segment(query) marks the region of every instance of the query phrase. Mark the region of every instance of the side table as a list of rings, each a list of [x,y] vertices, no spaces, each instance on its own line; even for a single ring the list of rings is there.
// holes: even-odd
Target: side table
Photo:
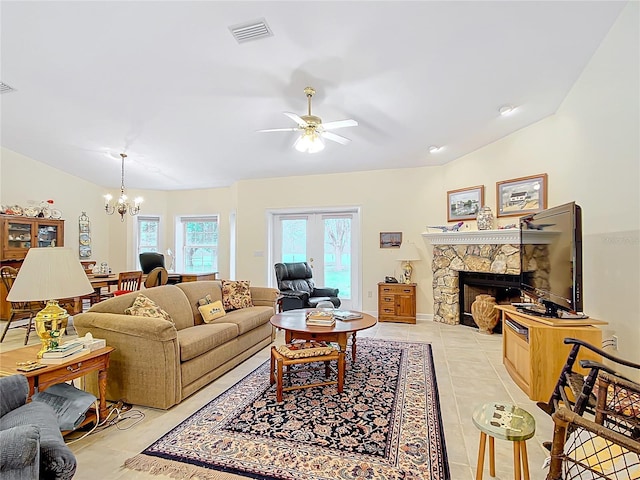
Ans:
[[[521,466],[523,471],[525,480],[530,480],[526,444],[526,440],[532,438],[535,432],[535,419],[530,413],[523,409],[508,403],[487,403],[476,408],[472,416],[473,423],[481,431],[477,467],[476,480],[482,480],[483,474],[486,437],[489,436],[489,449],[490,475],[495,478],[495,461],[494,438],[497,438],[514,442],[514,480],[521,480]]]
[[[106,404],[107,373],[110,355],[114,348],[109,346],[90,352],[83,356],[64,363],[51,365],[29,372],[22,372],[17,370],[15,363],[35,360],[41,346],[38,344],[5,352],[0,354],[0,376],[19,374],[26,376],[29,383],[29,398],[38,391],[42,391],[52,385],[61,383],[81,377],[95,371],[98,373],[99,397],[99,406],[98,411],[100,420],[106,418],[108,411]],[[97,420],[96,412],[90,409],[80,427]]]

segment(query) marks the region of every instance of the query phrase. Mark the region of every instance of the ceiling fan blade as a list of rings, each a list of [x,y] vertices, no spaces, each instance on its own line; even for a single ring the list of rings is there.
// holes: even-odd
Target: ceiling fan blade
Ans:
[[[290,128],[282,128],[268,129],[256,130],[259,132],[269,132],[288,131],[297,131],[300,129],[297,127],[294,127]]]
[[[324,132],[319,132],[319,133],[322,137],[336,142],[344,145],[348,144],[351,140],[347,138],[337,134],[330,132],[322,131]]]
[[[307,122],[304,120],[298,115],[294,113],[288,112],[283,112],[284,114],[293,120],[299,125],[303,127],[307,126]]]
[[[326,130],[349,127],[358,126],[358,121],[351,119],[345,119],[347,120],[342,120],[324,123],[322,124],[322,128]]]

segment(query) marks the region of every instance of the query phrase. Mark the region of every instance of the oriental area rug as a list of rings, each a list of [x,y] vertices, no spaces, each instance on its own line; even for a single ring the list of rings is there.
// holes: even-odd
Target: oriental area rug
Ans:
[[[431,346],[426,343],[387,341],[364,338],[358,340],[357,360],[348,359],[343,393],[339,395],[335,384],[285,392],[283,402],[277,403],[275,387],[269,384],[269,361],[262,365],[133,458],[126,460],[124,467],[175,478],[222,479],[237,478],[315,480],[325,479],[410,480],[450,480]],[[306,375],[323,375],[319,372]]]

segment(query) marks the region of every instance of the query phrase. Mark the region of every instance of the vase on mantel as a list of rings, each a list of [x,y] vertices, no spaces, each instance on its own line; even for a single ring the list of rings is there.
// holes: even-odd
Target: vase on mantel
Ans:
[[[479,333],[486,334],[493,334],[493,329],[497,325],[499,314],[498,310],[494,308],[496,305],[496,301],[493,296],[486,294],[481,294],[476,296],[475,300],[471,306],[471,310],[472,316],[475,322],[479,327]]]
[[[478,230],[489,230],[493,229],[494,221],[494,216],[492,211],[489,206],[484,206],[479,211],[476,218]]]

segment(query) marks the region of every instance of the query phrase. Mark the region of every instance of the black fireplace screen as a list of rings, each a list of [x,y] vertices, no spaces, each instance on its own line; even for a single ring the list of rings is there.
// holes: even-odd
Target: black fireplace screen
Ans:
[[[498,274],[487,272],[479,272],[459,271],[459,300],[460,322],[463,325],[478,328],[478,326],[473,319],[471,312],[471,306],[477,295],[486,294],[493,296],[496,300],[496,304],[509,304],[513,302],[521,301],[520,280],[519,275],[513,274]],[[503,328],[500,321],[497,326],[492,330],[496,333],[501,333]]]

